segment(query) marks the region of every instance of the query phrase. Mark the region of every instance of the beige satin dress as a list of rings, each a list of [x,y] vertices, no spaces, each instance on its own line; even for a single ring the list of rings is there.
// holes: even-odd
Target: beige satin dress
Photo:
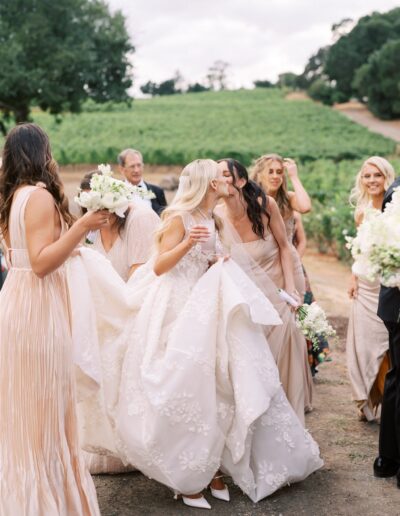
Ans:
[[[266,336],[272,353],[277,363],[281,381],[287,397],[299,418],[304,423],[304,413],[312,409],[312,398],[313,384],[308,361],[306,340],[297,327],[295,321],[295,316],[288,305],[280,300],[275,293],[266,290],[265,294],[273,303],[283,322],[282,326],[265,327]],[[260,269],[268,275],[277,288],[284,288],[284,277],[280,257],[279,247],[273,235],[269,233],[264,240],[260,239],[246,243],[236,244],[243,247]],[[258,282],[256,277],[256,282],[263,291],[262,281]]]
[[[371,282],[359,277],[358,282],[358,297],[352,301],[348,330],[346,348],[348,372],[352,387],[352,397],[360,411],[360,417],[364,416],[369,421],[379,417],[379,410],[383,395],[384,377],[389,367],[388,352],[389,345],[388,332],[383,322],[377,315],[378,301],[380,286],[379,281]]]

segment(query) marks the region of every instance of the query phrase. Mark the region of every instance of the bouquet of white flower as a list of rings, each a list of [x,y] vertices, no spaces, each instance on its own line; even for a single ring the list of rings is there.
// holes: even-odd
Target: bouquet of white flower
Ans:
[[[387,204],[384,212],[380,212],[376,210],[367,210],[363,221],[358,229],[357,236],[353,239],[347,238],[348,242],[347,247],[351,250],[355,263],[353,267],[353,272],[357,275],[362,275],[371,280],[378,278],[383,285],[390,287],[400,287],[400,188],[394,190],[391,202]]]
[[[311,341],[315,350],[319,351],[319,339],[328,337],[329,336],[336,336],[336,332],[329,323],[323,309],[315,302],[314,302],[309,305],[305,304],[301,305],[297,310],[296,315],[296,324],[306,338]]]
[[[74,199],[77,204],[89,211],[95,211],[105,209],[123,218],[126,211],[135,194],[143,198],[152,198],[153,192],[147,192],[140,188],[123,181],[114,178],[110,165],[106,165],[100,164],[98,168],[99,173],[94,174],[90,181],[90,191],[84,191],[80,190],[78,195]]]

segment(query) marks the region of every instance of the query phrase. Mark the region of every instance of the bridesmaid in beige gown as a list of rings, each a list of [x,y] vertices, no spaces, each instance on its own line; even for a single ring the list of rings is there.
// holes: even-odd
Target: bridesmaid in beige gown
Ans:
[[[155,231],[160,222],[160,218],[151,208],[139,203],[134,203],[126,210],[124,218],[111,213],[108,225],[95,232],[91,232],[87,241],[87,246],[98,251],[107,258],[123,280],[127,281],[137,268],[148,260],[152,251]],[[92,474],[115,474],[136,470],[133,466],[125,466],[118,457],[97,454],[84,452],[85,460]],[[81,190],[90,191],[90,178],[98,171],[94,171],[85,175],[80,185]]]
[[[311,209],[311,201],[309,196],[304,188],[298,175],[297,165],[294,160],[287,158],[283,158],[277,154],[267,154],[262,156],[255,161],[251,171],[251,178],[270,196],[274,199],[277,203],[285,224],[288,238],[292,251],[293,256],[295,280],[296,288],[303,299],[305,291],[305,281],[303,269],[300,257],[293,243],[295,230],[295,219],[294,212],[302,214],[309,212]],[[286,171],[295,191],[289,191],[285,172]]]
[[[348,371],[352,387],[352,397],[357,407],[359,420],[370,421],[379,419],[385,376],[389,366],[389,359],[388,350],[389,346],[387,329],[382,321],[377,315],[378,300],[380,288],[379,280],[371,281],[362,276],[362,265],[356,261],[353,265],[353,272],[349,292],[352,303],[349,321],[346,349]],[[366,209],[371,208],[381,211],[384,193],[395,178],[394,169],[388,161],[381,157],[374,156],[367,159],[362,166],[356,178],[356,183],[351,195],[350,200],[355,207],[355,222],[357,227],[361,224]]]
[[[247,171],[243,165],[232,159],[222,159],[225,175],[230,178],[230,196],[224,200],[224,207],[219,207],[217,212],[224,220],[223,238],[234,260],[238,262],[252,278],[274,305],[283,321],[283,325],[265,328],[266,336],[279,371],[282,384],[288,399],[300,420],[304,423],[304,412],[312,410],[312,380],[308,362],[306,342],[296,325],[294,314],[288,305],[280,299],[277,293],[277,288],[283,288],[300,302],[300,297],[295,287],[293,268],[293,254],[287,238],[284,224],[277,205],[273,199],[265,196],[264,192],[253,182],[249,181]]]
[[[71,217],[46,134],[35,124],[24,124],[16,127],[10,132],[5,142],[0,180],[0,223],[9,265],[9,272],[0,296],[0,514],[24,516],[97,515],[99,511],[94,485],[81,456],[78,435],[68,298],[64,263],[87,232],[107,224],[108,213],[103,211],[86,215],[74,224]]]

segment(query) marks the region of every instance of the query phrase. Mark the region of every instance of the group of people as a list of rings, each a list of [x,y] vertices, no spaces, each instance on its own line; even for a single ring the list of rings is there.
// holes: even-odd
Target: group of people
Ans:
[[[223,476],[229,476],[255,503],[285,485],[302,480],[323,465],[317,445],[305,427],[305,413],[312,410],[312,379],[307,342],[296,324],[294,310],[277,293],[282,288],[300,304],[312,293],[300,258],[305,242],[300,216],[311,209],[311,201],[300,180],[295,162],[272,153],[256,160],[250,174],[243,164],[232,158],[200,159],[187,164],[180,175],[178,191],[168,207],[162,189],[143,181],[143,159],[139,151],[127,148],[118,155],[119,170],[126,180],[153,195],[134,199],[122,217],[105,210],[83,213],[77,220],[71,215],[46,133],[35,124],[20,124],[10,131],[5,141],[0,179],[0,229],[10,271],[0,295],[0,514],[42,515],[67,514],[87,515],[100,513],[90,473],[120,472],[135,469],[169,487],[178,499],[192,507],[211,508],[203,493],[209,486],[212,496],[228,502],[231,497]],[[353,308],[353,355],[375,353],[378,370],[382,365],[381,355],[368,350],[359,329],[369,307]],[[374,407],[371,397],[372,383],[354,395],[363,414]],[[352,295],[360,306],[365,292],[355,279]],[[374,374],[358,363],[362,380],[370,382]],[[365,198],[358,196],[360,207],[374,199],[373,187]],[[89,191],[92,172],[83,177],[81,188]],[[360,174],[360,184],[367,185],[365,164]],[[286,171],[294,190],[287,190]],[[378,333],[378,320],[371,321]],[[385,191],[390,177],[385,176]]]

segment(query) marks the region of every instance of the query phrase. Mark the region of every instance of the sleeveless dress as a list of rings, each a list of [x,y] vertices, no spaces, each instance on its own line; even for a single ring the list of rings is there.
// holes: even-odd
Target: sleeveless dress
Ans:
[[[352,388],[352,397],[360,412],[360,417],[365,417],[369,422],[380,417],[380,405],[382,401],[385,376],[389,368],[389,339],[388,332],[383,322],[377,314],[380,286],[379,280],[370,281],[363,277],[357,270],[361,269],[356,261],[353,265],[353,273],[358,277],[358,293],[357,298],[352,300],[349,321],[346,345],[347,366]]]
[[[253,272],[253,279],[273,304],[283,322],[282,326],[265,327],[264,330],[270,349],[278,367],[281,383],[288,399],[299,419],[304,425],[304,412],[312,411],[312,402],[313,384],[308,361],[306,340],[296,325],[295,316],[288,305],[280,299],[276,292],[271,293],[269,283],[274,286],[275,291],[279,288],[284,288],[284,276],[280,258],[280,252],[279,247],[273,235],[270,231],[264,240],[260,239],[248,242],[227,242],[233,259],[236,259],[241,266],[241,255],[249,256],[252,262],[257,266]],[[266,286],[267,277],[269,281]]]
[[[102,349],[102,360],[106,416],[112,423],[116,450],[125,463],[133,464],[146,475],[183,494],[197,493],[207,486],[219,467],[228,474],[253,501],[257,501],[290,483],[302,480],[322,465],[317,444],[303,427],[287,400],[279,380],[279,375],[260,324],[275,325],[281,322],[271,303],[232,260],[210,264],[219,247],[214,223],[210,221],[211,236],[205,243],[196,245],[167,273],[157,277],[153,272],[154,258],[138,269],[128,283],[132,307],[136,298],[137,312],[133,313],[123,334],[107,348]],[[196,221],[190,214],[181,214],[187,232]],[[99,421],[97,410],[94,406],[93,421]]]
[[[11,209],[9,231],[11,246],[7,251],[10,268],[0,298],[0,514],[6,516],[98,515],[99,511],[94,485],[81,457],[75,408],[75,394],[68,298],[64,265],[41,279],[34,274],[31,268],[26,243],[24,214],[29,195],[39,187],[25,186],[16,193]]]
[[[292,256],[294,269],[294,276],[295,286],[302,300],[306,291],[306,285],[305,276],[303,268],[300,257],[293,243],[295,231],[295,219],[293,215],[292,215],[284,220],[285,226],[288,239],[292,252]]]

